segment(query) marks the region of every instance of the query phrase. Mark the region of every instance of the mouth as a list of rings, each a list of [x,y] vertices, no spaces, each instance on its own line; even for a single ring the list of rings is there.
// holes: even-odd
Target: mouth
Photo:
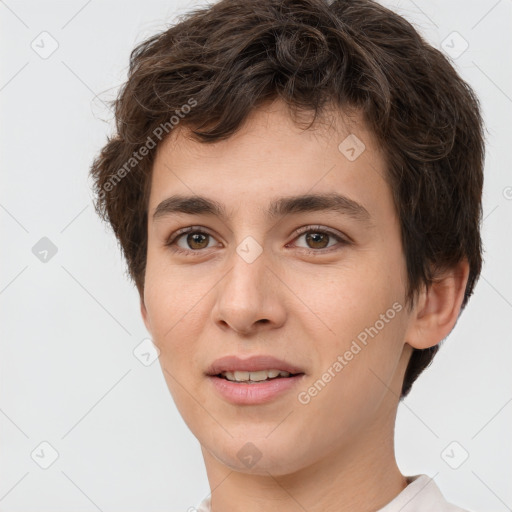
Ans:
[[[303,375],[303,373],[291,373],[286,371],[274,369],[269,370],[249,371],[224,371],[214,376],[225,379],[231,382],[234,382],[242,384],[253,384],[278,379],[293,377],[299,375]]]
[[[208,369],[206,374],[214,389],[222,398],[237,405],[254,405],[266,403],[276,399],[280,396],[284,396],[286,392],[292,390],[305,375],[305,371],[299,367],[282,360],[266,355],[260,355],[244,359],[234,356],[227,356],[216,360]]]
[[[228,355],[215,360],[206,370],[207,376],[217,376],[235,382],[260,382],[267,379],[285,378],[305,373],[303,369],[284,360],[268,355],[254,355],[248,358],[241,358],[235,355]]]

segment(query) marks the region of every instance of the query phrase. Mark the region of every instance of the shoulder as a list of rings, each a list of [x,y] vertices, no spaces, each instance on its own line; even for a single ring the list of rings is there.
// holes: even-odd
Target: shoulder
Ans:
[[[190,512],[210,512],[211,508],[210,505],[211,495],[209,495],[201,501],[197,507],[192,511]]]
[[[451,503],[447,502],[433,478],[423,474],[407,477],[409,484],[404,490],[389,503],[377,512],[473,512],[462,508]]]

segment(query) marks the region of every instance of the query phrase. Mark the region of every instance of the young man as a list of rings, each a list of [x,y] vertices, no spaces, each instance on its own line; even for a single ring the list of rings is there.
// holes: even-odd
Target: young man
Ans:
[[[178,24],[139,45],[132,54],[129,77],[116,102],[117,129],[92,166],[99,213],[110,222],[126,256],[129,271],[140,293],[142,316],[156,346],[168,387],[182,416],[201,444],[212,494],[198,508],[215,512],[369,511],[461,511],[445,501],[434,481],[425,475],[403,476],[394,455],[394,425],[398,405],[454,326],[473,289],[481,268],[480,232],[483,154],[482,124],[477,99],[440,52],[428,45],[406,20],[372,1],[278,0],[223,0],[184,16]]]

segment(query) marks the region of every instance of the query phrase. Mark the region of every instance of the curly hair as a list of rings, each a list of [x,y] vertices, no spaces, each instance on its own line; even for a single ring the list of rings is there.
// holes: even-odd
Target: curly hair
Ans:
[[[331,106],[359,111],[386,154],[388,181],[400,222],[407,271],[406,296],[409,307],[422,286],[431,286],[439,269],[448,268],[467,258],[470,270],[461,310],[467,303],[482,268],[481,230],[484,147],[483,126],[478,99],[468,84],[462,79],[442,53],[427,43],[406,19],[370,0],[222,0],[182,15],[174,25],[139,44],[131,53],[128,78],[113,103],[117,128],[94,161],[90,172],[94,182],[96,212],[111,225],[128,265],[129,275],[143,298],[147,245],[147,212],[153,162],[158,145],[176,125],[189,128],[194,139],[207,144],[228,138],[240,127],[253,109],[272,99],[283,99],[292,112],[313,112],[313,121]],[[440,345],[412,351],[400,396],[405,397],[419,374],[430,364]]]

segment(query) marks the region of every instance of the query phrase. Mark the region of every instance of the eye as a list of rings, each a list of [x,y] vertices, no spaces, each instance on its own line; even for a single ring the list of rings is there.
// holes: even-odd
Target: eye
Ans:
[[[348,245],[350,242],[338,234],[328,229],[321,226],[307,226],[298,230],[297,229],[295,241],[303,239],[305,245],[295,243],[294,246],[298,248],[302,251],[314,255],[319,255],[336,250],[336,246]],[[197,226],[191,226],[179,230],[171,235],[165,245],[175,252],[180,254],[193,256],[198,254],[202,251],[215,246],[216,239],[204,228]]]
[[[324,251],[338,244],[347,245],[349,242],[336,233],[322,227],[308,226],[300,230],[299,235],[295,240],[305,239],[304,240],[305,245],[296,244],[296,246],[304,249],[309,253],[314,253],[331,252],[329,251]]]
[[[213,246],[211,243],[215,240],[212,235],[202,229],[198,229],[197,227],[192,226],[180,230],[170,237],[169,241],[165,245],[172,248],[175,251],[179,253],[185,253],[198,252],[202,250],[207,249]]]

